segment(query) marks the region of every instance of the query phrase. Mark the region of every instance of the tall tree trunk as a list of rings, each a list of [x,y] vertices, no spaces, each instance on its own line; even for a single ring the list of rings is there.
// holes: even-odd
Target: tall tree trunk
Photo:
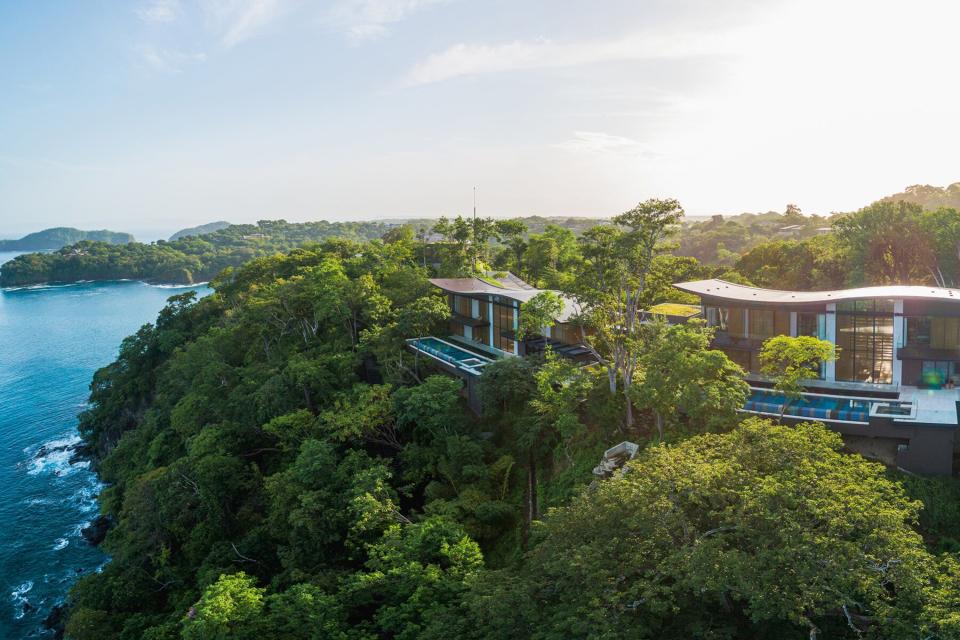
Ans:
[[[312,399],[312,397],[308,386],[304,384],[303,390],[305,402],[308,409],[313,415],[317,415],[317,411]]]
[[[528,526],[534,520],[539,517],[537,491],[537,470],[533,450],[528,451],[528,485],[527,489],[528,497]]]
[[[662,443],[664,436],[663,419],[662,415],[659,411],[655,411],[655,420],[658,432],[659,439]]]
[[[632,370],[629,365],[625,365],[623,373],[623,393],[625,400],[625,422],[627,428],[632,428],[634,424],[634,419],[633,408],[630,396],[630,392],[632,387]]]

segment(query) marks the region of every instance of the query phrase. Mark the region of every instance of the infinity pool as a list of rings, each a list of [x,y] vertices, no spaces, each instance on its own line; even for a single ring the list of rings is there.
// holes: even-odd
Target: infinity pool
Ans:
[[[868,423],[871,402],[867,400],[842,398],[837,397],[805,395],[798,400],[792,400],[787,405],[784,415],[796,417],[802,417],[823,420],[837,420]],[[784,398],[782,394],[775,392],[754,389],[744,406],[745,411],[780,415]],[[885,403],[890,401],[881,400]]]
[[[471,373],[478,374],[480,368],[492,362],[492,360],[435,337],[416,338],[407,341],[410,346],[419,351],[463,369]]]

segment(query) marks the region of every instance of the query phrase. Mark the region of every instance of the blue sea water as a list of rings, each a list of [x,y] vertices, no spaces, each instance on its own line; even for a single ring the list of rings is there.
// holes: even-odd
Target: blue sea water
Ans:
[[[76,417],[85,408],[90,380],[95,370],[109,363],[116,355],[121,340],[155,318],[168,297],[189,289],[152,286],[136,282],[111,282],[0,290],[0,501],[0,639],[44,637],[39,625],[52,606],[61,601],[70,585],[82,574],[97,570],[108,560],[104,553],[84,542],[79,530],[97,514],[98,481],[86,463],[70,464],[71,451],[61,448],[77,442]],[[0,263],[12,256],[0,254]],[[197,290],[202,295],[209,290],[200,286]]]

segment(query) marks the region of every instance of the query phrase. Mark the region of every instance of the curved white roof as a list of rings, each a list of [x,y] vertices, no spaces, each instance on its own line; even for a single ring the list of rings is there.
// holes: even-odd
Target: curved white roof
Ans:
[[[865,287],[840,290],[803,292],[766,289],[731,283],[717,279],[710,279],[679,283],[672,285],[683,291],[706,297],[726,299],[731,301],[782,304],[816,304],[867,298],[902,299],[908,298],[951,301],[960,301],[960,290],[944,288],[910,285],[896,285]]]

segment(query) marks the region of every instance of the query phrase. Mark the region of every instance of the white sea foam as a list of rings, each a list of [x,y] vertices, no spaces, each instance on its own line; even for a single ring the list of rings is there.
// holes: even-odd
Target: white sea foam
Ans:
[[[64,283],[46,283],[8,287],[3,287],[3,291],[11,292],[18,291],[28,291],[52,289],[66,288],[86,284],[93,282],[92,280],[81,280],[76,282]]]
[[[63,549],[69,545],[69,541],[65,538],[58,538],[52,548],[55,552]]]
[[[44,498],[32,498],[21,502],[28,506],[36,506],[53,504],[52,500]]]
[[[78,435],[74,434],[50,441],[37,448],[32,457],[27,463],[27,473],[34,476],[46,473],[51,473],[56,476],[62,476],[67,475],[79,468],[89,468],[89,461],[84,461],[73,465],[69,462],[74,453],[72,447],[82,441]]]
[[[207,286],[210,282],[198,282],[200,283],[186,284],[152,284],[148,283],[148,286],[161,289],[187,289],[200,287]]]
[[[97,497],[102,488],[102,483],[95,481],[90,485],[82,488],[76,491],[72,494],[70,499],[73,505],[82,513],[87,513],[97,509]]]
[[[10,595],[12,601],[19,603],[25,601],[25,594],[32,590],[34,583],[28,580],[13,589]]]

